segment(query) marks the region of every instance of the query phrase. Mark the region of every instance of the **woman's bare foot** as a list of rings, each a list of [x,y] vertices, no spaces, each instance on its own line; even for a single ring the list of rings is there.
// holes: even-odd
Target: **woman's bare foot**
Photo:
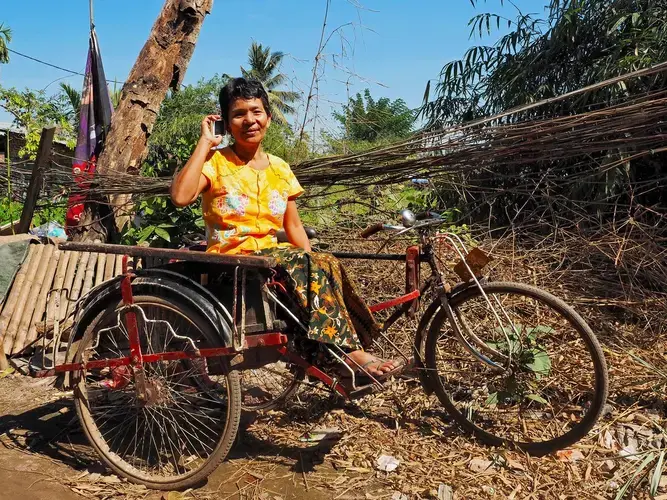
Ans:
[[[403,364],[400,360],[383,360],[376,357],[369,353],[362,350],[358,350],[347,353],[354,363],[348,361],[348,364],[354,369],[358,369],[358,365],[362,367],[373,376],[380,376],[396,369]]]

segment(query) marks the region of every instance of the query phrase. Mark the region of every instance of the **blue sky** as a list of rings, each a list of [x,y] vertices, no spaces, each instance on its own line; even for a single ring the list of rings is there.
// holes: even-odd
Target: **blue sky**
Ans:
[[[326,66],[320,83],[318,115],[322,116],[324,126],[330,126],[331,109],[345,101],[348,91],[353,93],[369,87],[375,97],[404,98],[411,108],[420,105],[427,79],[437,79],[440,70],[447,61],[460,57],[474,41],[469,40],[468,20],[476,12],[491,11],[514,17],[516,11],[510,6],[501,7],[501,0],[489,0],[476,10],[465,0],[331,0],[327,32],[346,23],[355,23],[342,29],[346,43],[345,56],[341,57],[342,40],[337,36],[332,37],[326,50]],[[313,59],[318,46],[326,0],[215,0],[212,13],[206,19],[193,57],[185,77],[186,84],[221,73],[238,74],[240,65],[244,63],[252,39],[287,54],[282,70],[290,77],[293,89],[307,92],[310,83]],[[72,70],[83,72],[87,50],[88,28],[88,0],[33,0],[29,1],[5,0],[0,16],[0,22],[9,26],[13,33],[12,49]],[[107,78],[121,81],[125,79],[146,39],[162,5],[162,0],[94,0],[95,21]],[[50,85],[46,91],[56,91],[59,84],[50,82],[67,74],[11,54],[10,64],[0,66],[0,84],[7,87],[41,89]],[[515,4],[525,12],[543,12],[542,2],[533,0],[516,0]],[[74,76],[61,79],[79,89],[83,78]],[[0,122],[9,120],[8,115],[0,110]]]

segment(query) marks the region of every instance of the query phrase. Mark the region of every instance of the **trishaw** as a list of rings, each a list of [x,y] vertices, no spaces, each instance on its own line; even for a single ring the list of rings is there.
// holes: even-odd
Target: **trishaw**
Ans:
[[[120,476],[154,489],[183,489],[199,484],[226,458],[235,441],[242,410],[259,410],[287,402],[300,383],[318,381],[340,397],[354,399],[385,388],[385,383],[347,360],[347,353],[331,344],[312,345],[298,333],[306,327],[275,271],[276,263],[269,257],[208,254],[202,251],[69,242],[60,245],[61,250],[105,252],[165,262],[157,267],[124,268],[123,275],[100,284],[78,301],[63,363],[55,363],[60,331],[42,340],[45,366],[33,367],[33,377],[58,376],[64,386],[72,389],[83,431],[104,463]],[[459,235],[440,231],[445,222],[438,214],[402,212],[400,225],[376,224],[363,231],[364,238],[381,231],[414,237],[404,254],[337,253],[336,257],[402,261],[406,262],[406,294],[370,308],[374,311],[397,308],[384,323],[380,339],[366,339],[394,348],[411,363],[410,371],[428,394],[433,394],[461,427],[489,445],[513,447],[539,456],[579,441],[594,425],[604,407],[608,385],[606,364],[598,341],[586,322],[567,303],[535,287],[517,283],[488,281],[482,272],[488,259],[479,248],[469,249]],[[421,316],[411,344],[413,352],[402,352],[385,333],[402,315],[414,316],[419,311]],[[445,245],[459,261],[455,269],[463,281],[454,286],[444,280],[441,260],[434,250],[434,244]],[[244,375],[263,374],[263,385]],[[420,269],[428,269],[430,276],[420,281]],[[242,394],[260,394],[245,401]]]

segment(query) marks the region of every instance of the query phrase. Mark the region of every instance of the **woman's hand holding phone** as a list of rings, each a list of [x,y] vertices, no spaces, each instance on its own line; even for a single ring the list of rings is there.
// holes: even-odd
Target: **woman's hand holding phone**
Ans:
[[[202,120],[201,125],[201,135],[200,140],[203,140],[210,144],[210,147],[216,147],[220,145],[223,139],[223,135],[217,135],[213,132],[215,122],[221,120],[221,115],[208,115]]]

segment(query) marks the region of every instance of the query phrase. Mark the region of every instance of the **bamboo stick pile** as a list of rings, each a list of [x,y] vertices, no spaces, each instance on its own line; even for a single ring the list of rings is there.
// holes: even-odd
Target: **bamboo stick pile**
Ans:
[[[33,345],[44,333],[52,332],[55,321],[62,324],[61,330],[70,326],[77,301],[84,296],[94,287],[122,273],[122,256],[82,252],[72,252],[60,251],[54,243],[33,243],[8,293],[4,304],[0,304],[0,342],[6,355],[14,355]]]

